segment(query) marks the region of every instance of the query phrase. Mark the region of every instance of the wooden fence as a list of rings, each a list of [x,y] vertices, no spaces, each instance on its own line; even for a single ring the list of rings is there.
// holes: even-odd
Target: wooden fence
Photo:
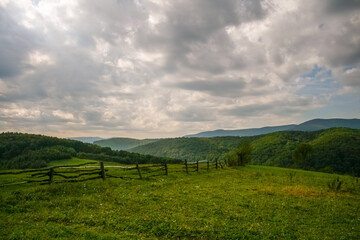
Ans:
[[[57,166],[48,168],[23,170],[17,171],[8,171],[0,172],[0,175],[10,175],[29,174],[24,181],[7,183],[0,185],[1,186],[13,185],[29,183],[50,184],[68,182],[79,182],[97,179],[101,179],[105,180],[108,178],[133,179],[137,178],[140,179],[149,178],[163,175],[167,176],[171,172],[184,172],[188,173],[193,172],[199,172],[200,168],[204,169],[203,164],[206,170],[222,168],[221,164],[218,160],[211,162],[207,160],[193,162],[189,162],[185,160],[183,164],[143,164],[141,167],[138,163],[134,166],[104,166],[104,162],[100,162],[98,166],[88,166],[93,163],[88,163],[76,165],[71,165]],[[174,168],[169,169],[169,165]]]

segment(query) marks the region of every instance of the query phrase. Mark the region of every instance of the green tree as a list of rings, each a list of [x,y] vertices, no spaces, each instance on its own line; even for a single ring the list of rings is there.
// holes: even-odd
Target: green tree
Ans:
[[[252,148],[250,143],[248,142],[246,142],[242,144],[241,143],[240,147],[229,152],[225,155],[225,160],[228,166],[243,166],[251,161],[251,156]]]
[[[313,153],[313,149],[311,145],[306,143],[299,143],[293,152],[292,155],[294,163],[299,167],[304,167],[310,158],[311,154]]]

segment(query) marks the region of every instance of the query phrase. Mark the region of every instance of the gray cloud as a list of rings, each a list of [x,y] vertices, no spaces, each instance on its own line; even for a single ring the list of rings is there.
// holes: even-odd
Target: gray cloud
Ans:
[[[223,80],[218,79],[216,80],[199,80],[188,82],[180,82],[176,84],[176,88],[177,87],[188,90],[206,92],[212,94],[210,95],[219,96],[236,96],[234,97],[241,95],[243,91],[246,84],[245,84],[243,79],[236,80],[232,80],[222,79]]]
[[[192,106],[182,110],[170,112],[168,113],[170,117],[176,120],[176,121],[187,122],[203,122],[212,121],[216,120],[215,112],[210,109],[205,109],[200,107]]]
[[[326,1],[326,10],[331,13],[341,13],[345,11],[353,11],[357,9],[360,9],[360,2],[356,0],[344,0],[340,1],[334,0],[328,0],[330,1]]]
[[[28,52],[39,44],[36,38],[36,34],[19,25],[16,20],[16,14],[18,9],[11,7],[5,9],[0,6],[0,53],[0,78],[4,78],[11,77],[15,76],[21,73],[27,67],[23,60]]]
[[[136,37],[138,47],[143,48],[148,51],[159,51],[165,53],[165,61],[164,70],[171,72],[187,68],[215,74],[222,73],[227,69],[243,67],[245,62],[242,56],[233,53],[234,47],[234,43],[230,40],[225,27],[237,26],[241,23],[260,19],[265,16],[265,12],[262,7],[259,1],[228,1],[224,2],[212,1],[175,1],[172,5],[165,10],[165,21],[158,24],[151,29],[145,26],[138,31]]]
[[[262,104],[254,104],[242,106],[238,106],[224,110],[220,111],[222,114],[235,116],[240,117],[262,116],[267,115],[276,115],[274,116],[280,115],[284,116],[288,115],[292,115],[307,109],[316,104],[312,99],[300,98],[293,99],[288,99],[285,101],[276,101],[268,103]]]
[[[225,127],[242,128],[306,120],[306,113],[319,107],[333,109],[329,104],[333,96],[346,95],[348,91],[358,91],[360,55],[359,3],[355,1],[301,1],[287,2],[271,0],[218,1],[214,0],[184,1],[90,1],[81,0],[56,2],[40,1],[35,5],[30,2],[18,2],[0,3],[0,131],[16,130],[45,133],[60,136],[86,135],[143,137],[178,136],[193,131],[208,130]],[[329,77],[339,83],[331,86],[316,74],[312,74],[316,65],[329,70]],[[318,89],[312,87],[315,82]],[[312,92],[311,97],[305,92]]]

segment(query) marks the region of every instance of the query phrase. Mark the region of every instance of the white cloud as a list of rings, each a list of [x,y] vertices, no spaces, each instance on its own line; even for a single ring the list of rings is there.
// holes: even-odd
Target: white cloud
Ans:
[[[37,50],[30,52],[29,55],[28,59],[29,63],[30,64],[34,66],[39,65],[51,65],[55,64],[54,59],[53,59],[48,55],[39,51],[35,51]]]
[[[74,120],[74,118],[73,114],[66,112],[65,112],[61,110],[56,110],[52,112],[54,116],[58,117],[65,120]]]
[[[303,122],[308,111],[327,108],[333,96],[350,96],[359,91],[360,35],[360,8],[354,1],[346,0],[340,5],[335,1],[261,0],[229,1],[223,2],[203,0],[195,1],[72,1],[39,1],[36,5],[29,1],[1,1],[0,2],[0,88],[0,121],[4,131],[20,129],[64,136],[75,135],[87,135],[143,137],[179,136],[197,131],[221,128],[240,128]],[[311,74],[316,65],[325,69],[323,74]]]

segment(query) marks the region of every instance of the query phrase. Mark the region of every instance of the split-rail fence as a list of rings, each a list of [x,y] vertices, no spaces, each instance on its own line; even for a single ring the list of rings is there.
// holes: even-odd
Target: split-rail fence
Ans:
[[[26,175],[24,180],[16,182],[7,182],[1,185],[0,186],[5,186],[29,183],[50,184],[68,182],[79,182],[97,179],[101,179],[105,180],[108,178],[133,179],[146,179],[162,175],[166,176],[171,172],[184,172],[188,173],[193,172],[198,172],[202,169],[210,170],[212,168],[218,169],[223,167],[218,160],[214,161],[202,160],[204,161],[189,162],[185,159],[184,163],[178,164],[169,164],[165,163],[161,164],[136,164],[132,166],[120,166],[111,165],[105,166],[103,162],[99,162],[99,165],[93,165],[95,162],[91,162],[77,165],[67,165],[38,169],[32,169],[9,171],[8,170],[0,172],[0,176],[2,175],[13,176],[22,174]],[[171,171],[169,168],[171,166]]]

